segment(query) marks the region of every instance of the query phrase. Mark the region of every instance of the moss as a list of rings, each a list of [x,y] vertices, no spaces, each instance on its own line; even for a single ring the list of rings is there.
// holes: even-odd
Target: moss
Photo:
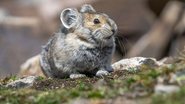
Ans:
[[[159,76],[167,76],[171,73],[177,72],[182,70],[185,69],[185,63],[183,62],[179,62],[177,63],[171,64],[164,66],[159,67],[151,68],[147,66],[142,66],[140,71],[139,69],[136,74],[135,71],[119,71],[115,72],[108,76],[104,77],[103,78],[103,79],[95,77],[91,78],[87,77],[86,78],[74,79],[55,79],[39,77],[37,81],[35,82],[33,87],[28,89],[19,89],[17,90],[9,89],[2,86],[18,78],[16,76],[10,77],[5,78],[0,80],[0,104],[8,103],[13,104],[18,104],[22,103],[29,104],[54,104],[59,104],[68,102],[73,99],[79,98],[94,99],[112,99],[126,94],[127,93],[133,93],[137,91],[138,87],[145,91],[149,93],[148,97],[152,96],[152,103],[166,104],[175,103],[179,104],[184,101],[185,92],[185,88],[183,86],[180,91],[174,94],[166,95],[153,95],[153,89],[156,83]],[[97,84],[100,79],[103,80],[103,84]],[[174,101],[177,99],[179,101]],[[166,100],[166,99],[170,99],[171,100]]]
[[[17,80],[19,78],[15,75],[12,75],[8,76],[2,79],[0,79],[0,85],[4,85],[10,82]]]
[[[93,90],[88,92],[87,97],[90,98],[104,98],[105,96],[105,89],[100,89],[102,90]]]
[[[0,92],[0,97],[1,95],[0,99],[0,103],[5,104],[5,103],[16,104],[20,104],[25,102],[27,103],[31,103],[33,102],[30,98],[29,100],[30,96],[34,96],[34,94],[38,93],[37,91],[29,89],[24,89],[16,90],[4,88],[5,89],[1,89]]]
[[[60,104],[60,103],[62,100],[59,95],[59,93],[55,92],[45,91],[47,92],[42,92],[36,95],[37,96],[33,98],[35,104]]]
[[[42,76],[38,76],[37,80],[40,81],[44,80],[46,79]]]
[[[181,90],[175,93],[169,94],[155,95],[153,95],[152,100],[152,104],[184,104],[185,100],[185,87],[182,87]]]

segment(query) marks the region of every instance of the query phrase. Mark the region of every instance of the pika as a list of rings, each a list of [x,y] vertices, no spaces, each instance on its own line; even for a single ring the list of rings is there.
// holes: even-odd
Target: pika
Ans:
[[[60,19],[62,23],[63,27],[62,31],[56,33],[51,37],[46,45],[42,49],[40,61],[41,66],[43,71],[46,76],[56,78],[66,78],[68,77],[73,78],[77,78],[87,76],[100,76],[107,75],[113,71],[111,64],[112,55],[115,49],[114,37],[117,32],[117,26],[113,20],[109,18],[106,14],[102,13],[97,13],[91,5],[86,4],[81,7],[80,12],[75,8],[68,8],[63,10],[60,16]]]

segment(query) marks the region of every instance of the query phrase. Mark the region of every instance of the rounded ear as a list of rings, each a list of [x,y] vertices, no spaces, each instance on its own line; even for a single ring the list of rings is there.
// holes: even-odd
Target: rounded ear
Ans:
[[[88,13],[86,12],[91,13],[95,13],[96,11],[91,5],[87,4],[86,4],[82,6],[80,12],[83,13]]]
[[[77,10],[78,9],[70,8],[66,8],[68,9],[64,9],[61,14],[60,17],[61,21],[64,26],[64,27],[68,28],[68,29],[73,27],[76,26],[77,23],[79,19],[79,14]]]

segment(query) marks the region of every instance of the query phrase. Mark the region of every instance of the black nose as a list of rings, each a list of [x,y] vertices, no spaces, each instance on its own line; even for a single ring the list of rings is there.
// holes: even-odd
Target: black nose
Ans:
[[[114,35],[115,31],[115,30],[111,30],[113,33]]]

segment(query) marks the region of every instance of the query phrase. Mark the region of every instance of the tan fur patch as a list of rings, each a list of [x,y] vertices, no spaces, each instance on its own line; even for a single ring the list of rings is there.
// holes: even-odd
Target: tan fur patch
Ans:
[[[107,19],[104,15],[98,14],[96,14],[84,13],[84,27],[86,27],[92,30],[94,30],[98,28],[100,28],[107,23]],[[97,19],[101,22],[97,24],[94,23],[94,19]]]

